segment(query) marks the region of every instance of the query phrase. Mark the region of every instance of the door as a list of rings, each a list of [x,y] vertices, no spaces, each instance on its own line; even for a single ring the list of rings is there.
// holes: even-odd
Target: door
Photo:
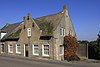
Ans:
[[[27,57],[29,56],[28,45],[29,44],[25,44],[24,47],[24,56]]]

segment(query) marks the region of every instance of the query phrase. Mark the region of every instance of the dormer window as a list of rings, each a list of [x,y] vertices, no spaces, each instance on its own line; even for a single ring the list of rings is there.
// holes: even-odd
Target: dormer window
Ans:
[[[65,30],[62,26],[62,28],[60,28],[60,35],[63,36],[65,35]]]

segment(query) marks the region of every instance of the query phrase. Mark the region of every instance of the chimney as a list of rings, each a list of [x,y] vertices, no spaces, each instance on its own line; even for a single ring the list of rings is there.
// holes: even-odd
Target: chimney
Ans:
[[[30,13],[28,13],[27,16],[24,16],[23,19],[25,21],[30,19]]]
[[[28,13],[27,18],[28,21],[30,18],[30,13]]]
[[[65,17],[69,18],[68,9],[68,8],[65,4],[63,7],[63,13],[67,16]]]

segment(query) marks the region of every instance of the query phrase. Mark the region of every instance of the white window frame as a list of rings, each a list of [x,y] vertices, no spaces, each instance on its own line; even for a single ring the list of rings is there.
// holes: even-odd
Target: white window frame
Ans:
[[[50,55],[50,45],[48,44],[43,44],[42,47],[42,55],[45,56],[49,57]],[[44,54],[44,45],[48,45],[49,47],[49,54]]]
[[[59,45],[59,55],[64,55],[64,46],[63,45]]]
[[[8,44],[8,53],[13,53],[13,45],[12,44]],[[11,51],[10,47],[12,47],[12,51]],[[11,45],[12,45],[12,46]]]
[[[39,55],[39,44],[37,48],[38,48],[38,53],[36,53],[34,52],[35,50],[34,51],[35,45],[36,45],[38,44],[33,44],[33,50],[33,55]]]
[[[21,52],[22,51],[18,52],[18,47],[20,47],[20,51],[21,50],[21,46],[22,45],[18,44],[16,44],[16,52],[17,54],[21,54]],[[21,45],[20,46],[19,46],[17,45]]]
[[[30,37],[31,37],[31,28],[27,28],[27,36]]]
[[[65,30],[62,26],[60,29],[60,34],[61,36],[65,36]]]

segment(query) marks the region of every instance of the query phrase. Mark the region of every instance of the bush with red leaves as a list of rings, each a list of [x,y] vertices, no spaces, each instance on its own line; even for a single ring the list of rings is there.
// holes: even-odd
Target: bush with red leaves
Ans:
[[[65,36],[64,39],[64,59],[68,61],[70,61],[77,60],[77,61],[81,59],[76,55],[76,54],[78,43],[76,38],[71,35],[67,35],[69,36]]]

